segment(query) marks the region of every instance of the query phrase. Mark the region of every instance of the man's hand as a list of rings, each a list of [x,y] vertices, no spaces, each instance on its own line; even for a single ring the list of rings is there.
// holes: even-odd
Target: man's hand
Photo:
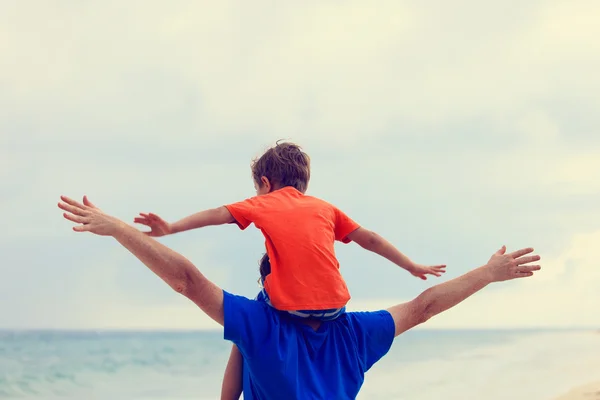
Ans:
[[[412,275],[419,278],[423,280],[427,279],[427,275],[433,275],[439,278],[445,271],[446,265],[426,266],[418,264],[415,264],[409,271]]]
[[[488,273],[491,282],[499,282],[519,278],[523,278],[532,276],[533,272],[541,269],[540,265],[535,265],[529,264],[540,260],[540,255],[525,256],[535,250],[532,248],[527,248],[506,254],[506,248],[504,245],[501,249],[494,253],[484,268]]]
[[[157,215],[152,213],[140,213],[140,217],[134,218],[134,223],[142,224],[143,225],[148,226],[151,230],[144,233],[150,236],[155,237],[160,237],[174,233],[171,224],[170,224]]]
[[[77,232],[89,232],[103,236],[110,236],[114,234],[123,223],[119,220],[102,212],[99,208],[92,204],[86,196],[83,197],[83,204],[64,196],[60,196],[62,201],[58,203],[58,207],[65,211],[63,214],[64,218],[81,225],[73,226],[73,230]]]

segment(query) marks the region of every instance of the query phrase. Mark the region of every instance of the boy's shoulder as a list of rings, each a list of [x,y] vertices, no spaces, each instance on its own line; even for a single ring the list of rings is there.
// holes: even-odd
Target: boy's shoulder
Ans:
[[[318,197],[310,195],[305,194],[301,192],[295,188],[291,186],[287,186],[277,190],[259,197],[263,197],[264,199],[273,198],[280,198],[297,199],[301,201],[314,202],[329,204],[328,202]]]
[[[294,189],[296,192],[293,197],[297,197],[300,201],[304,201],[305,203],[309,203],[314,205],[317,206],[329,208],[335,208],[335,206],[331,203],[324,199],[316,196],[304,194]]]

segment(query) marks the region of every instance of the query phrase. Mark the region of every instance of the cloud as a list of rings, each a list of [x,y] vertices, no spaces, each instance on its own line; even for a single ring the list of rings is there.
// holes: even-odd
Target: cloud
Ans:
[[[52,135],[72,137],[72,130],[61,123],[66,113],[79,115],[69,125],[115,137],[124,136],[161,142],[174,137],[163,133],[173,126],[180,141],[192,140],[194,132],[206,132],[202,140],[215,140],[213,134],[239,136],[250,131],[267,139],[276,133],[297,137],[310,130],[307,140],[343,144],[383,134],[393,125],[419,125],[419,132],[482,115],[496,119],[524,110],[543,97],[553,98],[573,89],[588,91],[597,84],[587,66],[599,60],[594,39],[600,31],[590,16],[598,6],[589,2],[533,2],[527,5],[502,3],[484,6],[469,0],[452,6],[437,1],[435,12],[416,3],[384,2],[374,6],[355,1],[343,3],[317,2],[266,7],[246,7],[237,2],[206,3],[184,2],[166,7],[159,2],[144,3],[143,18],[132,18],[139,13],[138,5],[109,3],[101,9],[88,6],[46,9],[50,19],[37,14],[5,13],[4,50],[15,57],[7,65],[6,84],[14,107],[24,114],[35,104],[39,122],[52,122],[63,127]],[[28,24],[13,23],[27,15]],[[396,133],[404,136],[410,132],[400,128]],[[109,19],[112,30],[102,29]],[[599,104],[592,97],[586,102]]]
[[[151,314],[154,307],[174,316],[173,324],[192,323],[195,310],[174,296],[155,277],[134,267],[126,255],[104,258],[111,247],[83,236],[76,239],[54,205],[61,193],[76,197],[87,194],[103,209],[129,221],[140,211],[153,211],[172,219],[252,195],[248,166],[251,159],[279,137],[301,142],[312,157],[313,170],[310,193],[335,203],[362,224],[381,233],[416,261],[449,264],[449,279],[480,262],[503,243],[516,247],[532,245],[551,255],[581,235],[591,235],[600,225],[600,162],[598,76],[600,26],[594,21],[600,6],[591,0],[518,2],[436,1],[432,3],[385,1],[372,5],[355,0],[284,3],[227,1],[213,2],[106,1],[101,4],[62,2],[32,7],[25,2],[0,4],[0,205],[5,210],[0,238],[5,298],[22,307],[17,311],[3,309],[7,325],[93,326],[85,308],[94,309],[100,325],[126,325],[129,314],[133,325],[165,324]],[[264,244],[259,232],[224,230],[190,233],[170,242],[233,291],[252,297],[255,289],[256,263]],[[387,262],[351,246],[342,246],[338,252],[346,279],[357,302],[413,297],[430,284],[412,281]],[[18,290],[6,281],[29,278],[10,266],[23,265],[34,281]],[[48,264],[73,287],[59,291],[60,279],[45,272]],[[48,316],[73,303],[82,305],[65,315]],[[94,298],[85,303],[86,289],[95,286]],[[54,298],[39,307],[33,304],[41,299]]]

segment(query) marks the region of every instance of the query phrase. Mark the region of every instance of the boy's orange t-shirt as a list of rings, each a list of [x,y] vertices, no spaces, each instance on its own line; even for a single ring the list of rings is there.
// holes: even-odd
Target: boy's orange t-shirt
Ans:
[[[264,195],[258,196],[226,206],[242,230],[252,223],[263,233],[271,265],[271,273],[267,276],[264,285],[273,306],[280,310],[312,310],[340,308],[346,305],[351,296],[339,270],[339,263],[335,255],[334,246],[335,240],[348,244],[347,236],[360,226],[334,206],[323,200],[304,194],[292,187],[286,187]]]

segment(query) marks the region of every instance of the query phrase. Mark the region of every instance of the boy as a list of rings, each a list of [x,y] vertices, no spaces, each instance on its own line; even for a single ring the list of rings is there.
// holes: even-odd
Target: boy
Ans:
[[[300,318],[312,317],[321,320],[335,319],[343,313],[350,296],[339,270],[339,265],[334,250],[334,241],[346,243],[353,241],[362,247],[378,254],[410,272],[414,276],[425,279],[427,274],[438,276],[445,272],[445,265],[427,266],[416,264],[376,233],[363,228],[334,206],[317,198],[305,195],[310,177],[310,158],[297,144],[278,142],[252,164],[251,168],[257,196],[235,203],[197,213],[171,224],[154,214],[141,213],[133,221],[152,228],[148,235],[157,237],[211,225],[235,223],[243,230],[252,223],[264,233],[267,253],[271,264],[271,273],[264,281],[262,294],[266,302],[275,308]]]

